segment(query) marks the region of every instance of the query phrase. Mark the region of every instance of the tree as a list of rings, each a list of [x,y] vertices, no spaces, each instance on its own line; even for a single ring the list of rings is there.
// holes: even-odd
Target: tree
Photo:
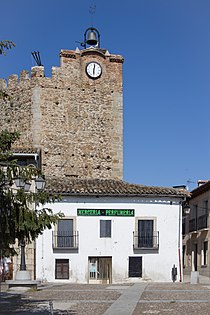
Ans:
[[[2,40],[4,41],[0,41],[0,55],[6,55],[6,50],[11,49],[11,48],[16,46],[14,42],[7,40]],[[4,91],[0,90],[0,98],[5,99],[3,100],[8,99],[10,98],[10,97],[6,91]]]
[[[0,55],[6,55],[6,50],[11,49],[11,48],[16,46],[14,42],[13,44],[13,42],[8,40],[3,40],[5,41],[0,41]]]
[[[63,216],[61,213],[53,214],[52,210],[43,206],[47,203],[50,203],[60,199],[56,196],[51,195],[44,191],[33,191],[31,190],[27,192],[22,188],[15,187],[15,183],[17,179],[22,181],[24,183],[30,183],[42,175],[41,171],[33,165],[25,166],[20,166],[14,158],[11,149],[12,144],[19,138],[19,132],[9,132],[6,130],[1,132],[0,133],[0,252],[1,256],[8,256],[15,253],[13,246],[12,246],[16,241],[29,243],[34,240],[47,228],[51,228],[52,224],[54,224]]]

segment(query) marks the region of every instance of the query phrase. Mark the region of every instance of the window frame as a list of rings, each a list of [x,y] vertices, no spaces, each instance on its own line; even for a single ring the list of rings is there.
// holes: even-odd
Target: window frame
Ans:
[[[99,222],[99,234],[100,238],[111,238],[112,236],[112,220],[108,220],[100,219]],[[106,222],[105,233],[103,233],[101,224],[103,223]],[[110,226],[108,229],[108,234],[107,231],[107,226],[109,222]]]
[[[53,240],[54,238],[53,243],[54,241],[53,246],[53,248],[56,249],[60,249],[75,248],[75,246],[67,247],[69,246],[61,246],[61,247],[59,246],[58,235],[58,222],[61,220],[73,220],[73,237],[72,239],[74,245],[75,241],[75,238],[77,238],[76,221],[76,217],[74,216],[65,216],[60,219],[59,219],[57,223],[55,224],[53,233],[54,235]]]
[[[156,231],[157,231],[157,217],[151,216],[138,216],[140,217],[136,217],[135,220],[135,232],[138,233],[138,221],[140,220],[144,221],[142,220],[153,220],[153,232]]]
[[[55,279],[58,280],[69,280],[70,276],[70,261],[71,260],[67,259],[56,258],[55,261]],[[65,274],[65,272],[63,277],[59,277],[58,274],[59,274],[58,271],[59,266],[62,269],[65,264],[67,264],[67,276],[65,277],[64,278]],[[62,271],[60,272],[62,275]]]
[[[139,249],[155,249],[159,248],[159,235],[157,229],[157,217],[151,216],[143,216],[141,217],[136,217],[135,220],[135,228],[134,235],[136,236],[134,239],[134,248]],[[153,233],[152,235],[153,245],[151,248],[150,246],[146,247],[142,246],[139,247],[139,231],[138,227],[139,225],[139,221],[153,221]],[[156,232],[157,234],[157,240],[155,237],[154,239],[155,233]]]
[[[128,259],[128,278],[142,278],[143,266],[143,257],[141,256],[129,256]],[[140,273],[138,274],[139,275],[133,274],[137,272],[135,268],[134,267],[131,271],[132,260],[134,265],[135,260],[137,265],[137,261],[139,261],[140,267],[138,271]],[[136,265],[135,266],[136,268]]]
[[[57,221],[64,220],[73,220],[73,233],[76,232],[76,217],[74,216],[65,216],[63,217]],[[54,227],[54,231],[56,235],[58,232],[58,222],[57,222]]]

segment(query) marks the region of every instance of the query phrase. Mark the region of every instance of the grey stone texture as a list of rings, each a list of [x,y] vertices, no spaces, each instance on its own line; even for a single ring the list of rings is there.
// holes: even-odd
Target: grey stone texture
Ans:
[[[199,272],[197,271],[192,271],[191,274],[191,284],[198,284],[199,282]]]
[[[123,60],[122,56],[109,54],[106,50],[91,47],[84,50],[61,50],[60,55],[61,67],[52,67],[52,77],[44,77],[44,67],[40,66],[33,67],[30,74],[26,71],[21,72],[20,78],[16,75],[9,76],[8,85],[5,80],[0,79],[0,89],[7,92],[10,97],[0,100],[1,110],[0,123],[1,129],[16,130],[20,131],[21,135],[20,139],[16,144],[15,150],[22,149],[37,149],[37,152],[41,152],[41,164],[46,175],[59,177],[78,178],[122,179],[123,173],[123,114],[122,91],[122,66]],[[86,73],[86,64],[91,61],[97,61],[102,67],[102,75],[97,79],[90,79]]]
[[[191,285],[189,282],[185,283],[157,283],[145,282],[133,284],[110,285],[70,284],[63,284],[59,283],[55,284],[50,284],[40,287],[38,291],[31,290],[27,292],[10,290],[1,294],[0,305],[0,314],[14,314],[18,315],[31,314],[53,314],[60,314],[94,315],[111,314],[115,315],[120,314],[132,315],[149,314],[169,314],[178,315],[195,314],[204,315],[209,314],[210,299],[209,278],[202,277],[202,284]]]

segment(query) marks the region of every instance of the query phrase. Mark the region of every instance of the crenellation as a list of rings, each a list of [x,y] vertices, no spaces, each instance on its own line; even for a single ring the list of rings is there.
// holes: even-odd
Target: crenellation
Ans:
[[[13,90],[18,88],[19,84],[18,75],[16,74],[12,74],[14,75],[10,75],[8,79],[8,89],[9,89]]]
[[[52,79],[59,77],[61,75],[61,71],[60,67],[52,67]]]
[[[20,83],[22,81],[29,80],[30,79],[30,75],[29,71],[25,70],[22,70],[20,74]]]
[[[5,91],[7,88],[7,81],[5,79],[1,78],[0,79],[0,91]]]
[[[32,67],[31,70],[31,78],[43,78],[44,76],[44,67],[42,66],[34,66],[36,67]]]

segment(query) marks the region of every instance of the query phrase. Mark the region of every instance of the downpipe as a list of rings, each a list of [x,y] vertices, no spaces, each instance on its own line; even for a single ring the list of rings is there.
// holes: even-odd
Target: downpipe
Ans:
[[[179,220],[178,237],[178,255],[179,271],[179,279],[180,277],[179,281],[182,282],[183,280],[182,270],[181,255],[181,247],[180,249],[181,243],[181,228],[182,220],[181,222],[182,218],[182,203],[180,200],[179,207]]]

